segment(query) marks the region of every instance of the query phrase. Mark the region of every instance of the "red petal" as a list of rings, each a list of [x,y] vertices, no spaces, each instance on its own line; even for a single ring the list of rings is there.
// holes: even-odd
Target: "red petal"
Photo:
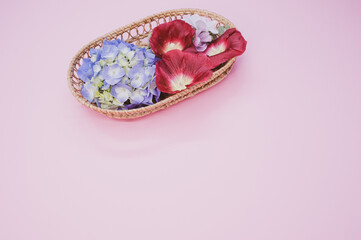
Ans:
[[[162,24],[153,29],[152,35],[150,39],[150,45],[153,51],[156,55],[160,57],[168,51],[176,49],[183,50],[189,47],[192,43],[192,39],[196,31],[187,23],[181,20],[175,20],[170,22]]]
[[[193,43],[192,45],[184,50],[184,51],[189,52],[195,53],[199,53]]]
[[[209,57],[204,54],[196,54],[188,52],[184,52],[179,50],[173,50],[163,55],[162,60],[158,61],[156,65],[156,84],[159,90],[166,93],[175,93],[195,84],[206,81],[211,77],[212,73],[211,69],[212,67],[212,63],[209,58]]]
[[[205,51],[206,54],[209,55],[213,63],[213,67],[216,67],[221,64],[229,60],[234,57],[239,56],[245,52],[247,43],[240,32],[234,28],[228,30],[215,41],[216,42],[211,43]]]

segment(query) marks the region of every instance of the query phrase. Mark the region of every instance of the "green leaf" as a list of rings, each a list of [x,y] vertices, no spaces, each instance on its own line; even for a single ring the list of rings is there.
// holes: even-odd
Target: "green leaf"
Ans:
[[[225,27],[221,25],[217,27],[219,28],[218,29],[219,35],[221,35],[225,32],[224,28]]]

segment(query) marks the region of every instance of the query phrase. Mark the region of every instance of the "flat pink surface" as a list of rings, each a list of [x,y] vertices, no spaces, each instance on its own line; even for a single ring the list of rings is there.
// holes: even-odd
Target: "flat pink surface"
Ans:
[[[155,0],[141,1],[70,1],[1,1],[0,6],[0,44],[1,94],[0,147],[0,240],[7,240],[119,240],[317,240],[361,240],[361,26],[361,4],[359,0],[245,1],[223,0],[219,1],[185,0],[178,2]],[[238,59],[232,72],[223,82],[207,91],[168,109],[142,119],[131,121],[122,121],[110,119],[88,109],[77,102],[68,89],[66,75],[69,61],[81,47],[97,37],[131,22],[160,11],[182,7],[204,8],[216,12],[232,20],[249,42],[247,52]]]

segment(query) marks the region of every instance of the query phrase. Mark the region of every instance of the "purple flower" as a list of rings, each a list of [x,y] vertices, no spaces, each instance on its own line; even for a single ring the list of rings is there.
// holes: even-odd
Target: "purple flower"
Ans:
[[[153,104],[155,100],[159,102],[160,92],[155,83],[155,66],[158,59],[154,54],[151,49],[147,49],[139,47],[118,39],[109,41],[105,40],[102,47],[91,49],[89,53],[90,58],[84,60],[77,73],[80,78],[86,83],[82,86],[81,93],[84,98],[91,103],[96,103],[98,107],[106,109],[116,109],[120,110],[131,109]]]
[[[95,65],[94,63],[92,69],[93,67],[94,76],[93,74],[94,77],[99,76],[97,75],[101,72],[102,68],[100,64],[98,63],[100,62],[96,62]]]
[[[147,77],[144,70],[146,70],[141,65],[137,65],[130,69],[130,70],[128,74],[129,80],[130,78],[130,83],[133,88],[138,88],[142,87],[149,81],[149,77]]]
[[[146,96],[148,95],[147,92],[148,91],[142,90],[138,90],[140,89],[133,91],[130,97],[130,100],[132,104],[139,104],[143,103],[143,100],[144,102]]]
[[[156,78],[154,78],[154,80],[151,81],[147,87],[149,92],[155,97],[156,102],[158,102],[160,97],[161,91],[157,88],[156,83]],[[151,98],[151,102],[153,102],[152,100]]]
[[[124,42],[120,42],[118,46],[119,52],[121,55],[126,55],[130,50],[131,52],[131,49],[129,45]]]
[[[79,68],[77,72],[78,77],[83,81],[85,82],[89,82],[93,76],[94,75],[93,68],[93,64],[91,60],[86,58],[87,59],[83,59],[83,63]]]
[[[124,84],[120,83],[117,84],[111,87],[111,93],[116,99],[122,103],[126,102],[129,98],[130,98],[132,89],[128,86]]]
[[[85,99],[92,103],[94,100],[95,95],[98,90],[96,86],[94,86],[91,82],[87,82],[82,86],[81,93]]]
[[[213,39],[210,33],[214,34],[218,34],[217,23],[217,21],[212,21],[211,19],[204,17],[202,17],[197,14],[193,15],[187,15],[184,17],[184,21],[191,25],[196,31],[195,37],[193,41],[193,43],[196,48],[198,52],[202,52],[206,49],[208,45]]]
[[[90,49],[89,53],[91,57],[92,58],[90,58],[92,62],[96,62],[100,60],[101,56],[101,49],[92,49],[94,48]]]
[[[156,57],[154,53],[153,53],[151,49],[149,49],[145,51],[145,66],[150,66],[154,65],[156,61]]]
[[[144,72],[150,80],[151,79],[152,79],[155,74],[155,71],[156,65],[151,65],[153,66],[146,67],[144,71]]]
[[[117,64],[115,64],[111,66],[104,66],[102,73],[102,76],[107,83],[111,85],[117,84],[122,78],[125,74],[125,73],[124,69]]]
[[[210,32],[206,31],[196,30],[195,39],[194,37],[193,43],[196,48],[198,52],[202,52],[207,48],[208,44],[208,43],[212,41],[212,36],[208,33]]]
[[[102,85],[101,90],[108,90],[110,86],[110,84],[105,81],[103,83],[103,87]]]
[[[119,52],[119,50],[115,45],[111,44],[104,44],[102,48],[101,54],[101,58],[104,60],[109,60],[114,61],[114,60],[117,56]]]
[[[144,62],[145,58],[144,51],[140,50],[138,51],[136,51],[133,60],[135,64],[140,64],[144,66]]]

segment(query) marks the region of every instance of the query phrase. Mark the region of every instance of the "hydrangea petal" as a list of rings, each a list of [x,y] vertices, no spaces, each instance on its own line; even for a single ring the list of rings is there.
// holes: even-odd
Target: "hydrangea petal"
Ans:
[[[101,57],[103,60],[107,60],[114,61],[114,60],[117,56],[119,52],[119,50],[115,45],[109,44],[104,44],[102,48]]]
[[[122,78],[125,74],[125,73],[124,69],[117,64],[115,64],[111,66],[106,66],[103,68],[102,75],[105,81],[111,85],[117,84]]]
[[[96,86],[95,86],[91,83],[90,82],[86,82],[82,87],[81,92],[82,96],[87,100],[92,103],[94,100],[95,95],[98,90]]]
[[[118,46],[118,48],[120,52],[120,54],[124,56],[129,52],[131,51],[130,47],[125,42],[121,42]]]
[[[102,69],[102,68],[99,63],[100,62],[96,62],[93,66],[94,77],[95,76],[97,76],[100,72]]]
[[[94,48],[90,49],[89,54],[92,57],[90,58],[92,62],[96,62],[100,60],[101,54],[101,49],[92,49]]]
[[[112,96],[118,100],[119,102],[123,103],[127,101],[131,95],[131,93],[132,89],[128,86],[121,83],[119,83],[113,86],[112,85],[111,92]]]
[[[103,83],[103,87],[102,85],[101,90],[108,90],[111,85],[105,81]]]
[[[144,101],[145,97],[148,94],[145,91],[141,90],[136,90],[134,91],[133,91],[130,97],[131,103],[134,104],[140,104]]]
[[[136,88],[143,87],[146,81],[146,75],[143,73],[137,73],[133,78],[130,83],[133,88]]]
[[[123,56],[120,56],[117,61],[118,65],[122,66],[123,67],[130,65],[129,64],[128,60]]]
[[[155,64],[156,60],[156,56],[155,55],[152,51],[153,50],[149,49],[145,51],[145,57],[144,62],[145,66],[153,66],[151,65]]]
[[[89,82],[93,76],[94,74],[93,68],[93,64],[91,60],[87,58],[83,59],[82,65],[79,68],[77,72],[77,74],[80,79],[85,82]]]
[[[155,65],[151,65],[153,66],[147,67],[145,68],[144,72],[149,79],[150,79],[154,76],[155,72]]]

